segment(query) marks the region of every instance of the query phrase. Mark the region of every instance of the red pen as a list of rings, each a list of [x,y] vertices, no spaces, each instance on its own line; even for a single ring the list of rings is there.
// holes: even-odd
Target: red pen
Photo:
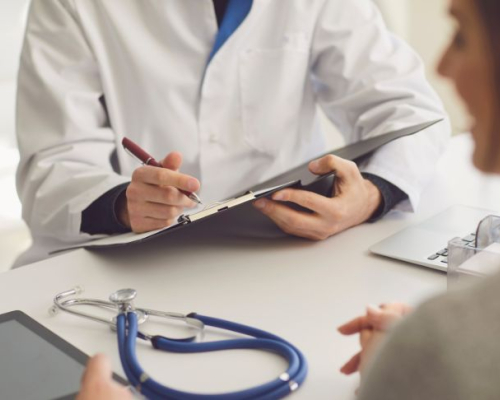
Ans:
[[[125,150],[126,150],[132,155],[145,165],[157,167],[162,167],[160,163],[159,163],[149,154],[138,145],[128,138],[124,138],[122,141],[122,144]],[[200,199],[195,193],[192,193],[179,189],[180,191],[192,200],[199,204],[203,204]]]

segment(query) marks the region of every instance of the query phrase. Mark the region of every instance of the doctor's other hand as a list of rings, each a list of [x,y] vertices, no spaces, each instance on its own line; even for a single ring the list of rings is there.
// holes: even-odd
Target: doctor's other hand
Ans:
[[[104,355],[99,354],[89,360],[87,367],[82,378],[80,392],[76,399],[77,400],[132,400],[132,394],[127,388],[120,385],[112,380],[112,372],[109,360]]]
[[[393,303],[389,304],[383,304],[378,307],[372,306],[368,306],[365,315],[355,318],[338,328],[340,333],[347,336],[359,334],[361,350],[356,354],[341,368],[341,372],[347,375],[360,372],[362,380],[367,366],[377,349],[379,348],[387,333],[395,324],[412,311],[410,307],[401,303]]]
[[[274,221],[285,233],[313,240],[323,240],[349,228],[360,224],[370,219],[381,205],[382,201],[382,196],[378,188],[371,182],[364,178],[355,163],[332,155],[331,154],[309,164],[310,171],[317,175],[321,175],[334,172],[336,177],[335,181],[334,197],[326,197],[307,191],[292,189],[286,189],[276,193],[272,196],[272,200],[262,199],[255,202],[255,207]],[[281,202],[292,202],[312,211],[312,214],[291,209]]]
[[[134,171],[131,182],[124,195],[119,198],[116,211],[118,218],[122,224],[132,229],[133,232],[141,233],[163,228],[175,222],[177,217],[182,214],[185,208],[192,208],[197,205],[179,190],[196,193],[200,188],[200,183],[196,178],[180,173],[179,170],[182,164],[182,154],[173,152],[160,162],[163,168],[148,166],[142,166]]]

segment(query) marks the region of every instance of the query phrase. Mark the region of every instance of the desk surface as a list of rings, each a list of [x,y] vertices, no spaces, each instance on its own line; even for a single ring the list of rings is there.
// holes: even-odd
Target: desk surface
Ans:
[[[470,166],[471,138],[464,135],[453,139],[449,149],[440,162],[435,178],[424,194],[421,207],[416,214],[391,213],[382,221],[357,227],[318,244],[293,238],[268,241],[256,240],[206,238],[188,242],[181,237],[168,236],[161,240],[122,250],[110,250],[98,253],[80,250],[0,275],[0,312],[22,310],[87,353],[104,352],[111,357],[116,371],[121,373],[115,337],[107,327],[66,314],[50,317],[47,311],[55,294],[77,285],[84,286],[88,297],[107,298],[109,294],[119,288],[132,287],[138,290],[137,306],[188,313],[192,311],[240,322],[261,328],[282,336],[299,347],[307,357],[310,369],[306,384],[291,398],[316,399],[350,399],[358,382],[358,377],[343,377],[338,368],[359,348],[356,339],[341,337],[336,330],[337,325],[364,311],[365,305],[397,300],[415,304],[446,288],[446,276],[438,272],[371,255],[366,250],[373,244],[407,226],[422,220],[454,204],[460,204],[495,209],[494,199],[500,198],[500,179],[483,177]],[[271,355],[245,351],[196,355],[160,354],[141,344],[138,355],[146,370],[163,382],[180,389],[207,392],[234,390],[264,382],[280,374],[285,364]]]

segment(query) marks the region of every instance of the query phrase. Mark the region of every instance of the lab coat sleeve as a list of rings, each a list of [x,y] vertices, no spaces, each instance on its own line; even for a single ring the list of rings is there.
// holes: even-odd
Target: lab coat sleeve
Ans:
[[[106,111],[100,101],[103,91],[96,60],[79,26],[77,16],[69,0],[33,0],[22,53],[18,82],[17,117],[17,132],[21,158],[17,174],[17,189],[23,205],[23,216],[34,236],[54,238],[67,242],[78,242],[91,237],[80,232],[81,212],[104,193],[128,180],[113,170],[111,159],[118,141],[109,126]]]
[[[409,201],[402,202],[398,207],[409,211],[415,209],[419,201],[421,192],[432,176],[436,163],[450,136],[450,126],[440,100],[426,80],[423,64],[414,51],[406,44],[388,31],[378,10],[371,0],[326,0],[314,33],[312,51],[312,77],[318,102],[328,117],[344,136],[347,142],[351,143],[388,132],[424,122],[445,118],[443,122],[416,135],[398,140],[383,147],[359,167],[362,171],[379,176],[398,187],[409,196]]]

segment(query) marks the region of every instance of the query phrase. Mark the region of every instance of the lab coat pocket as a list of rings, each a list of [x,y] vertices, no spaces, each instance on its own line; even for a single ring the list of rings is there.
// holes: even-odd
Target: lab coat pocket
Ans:
[[[309,52],[307,50],[288,47],[278,49],[262,50],[246,50],[240,54],[240,75],[241,109],[245,140],[252,148],[272,156],[279,154],[280,150],[289,143],[296,143],[299,130],[300,117],[306,82],[308,75]]]

